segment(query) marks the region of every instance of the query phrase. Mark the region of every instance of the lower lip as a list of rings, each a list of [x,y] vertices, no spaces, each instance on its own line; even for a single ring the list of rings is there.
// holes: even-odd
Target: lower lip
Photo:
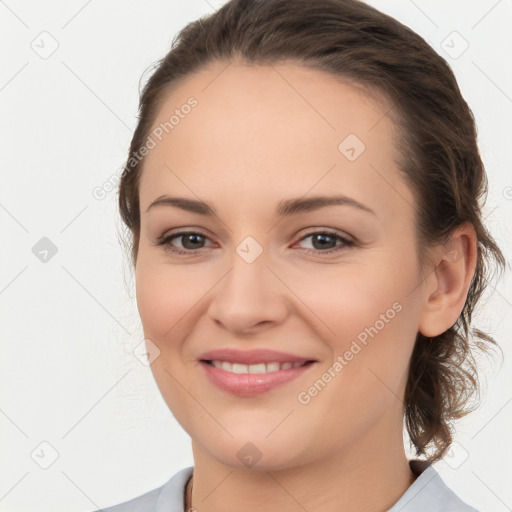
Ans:
[[[245,374],[238,374],[215,367],[203,361],[199,361],[204,369],[210,381],[218,387],[224,390],[237,395],[246,397],[259,395],[299,377],[309,370],[316,363],[312,362],[300,367],[259,374],[243,373]]]

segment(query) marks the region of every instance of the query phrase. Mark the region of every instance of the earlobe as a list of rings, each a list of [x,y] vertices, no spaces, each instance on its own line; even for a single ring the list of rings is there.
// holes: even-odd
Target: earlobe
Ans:
[[[455,229],[447,242],[438,245],[433,252],[434,267],[430,271],[424,283],[424,300],[418,331],[426,337],[434,337],[440,335],[455,324],[463,309],[471,282],[475,271],[477,259],[477,244],[476,233],[471,223],[467,222]]]

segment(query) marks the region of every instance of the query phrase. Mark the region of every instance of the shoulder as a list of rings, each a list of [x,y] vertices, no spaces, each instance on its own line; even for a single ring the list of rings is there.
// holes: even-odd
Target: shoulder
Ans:
[[[107,508],[104,508],[97,512],[133,512],[138,511],[143,512],[147,512],[156,510],[156,502],[161,491],[164,486],[162,486],[130,500]]]
[[[448,487],[439,474],[434,468],[424,461],[416,460],[412,460],[410,464],[412,471],[419,475],[413,483],[399,500],[388,512],[478,512],[480,512],[466,503],[452,490]]]
[[[185,487],[193,471],[193,466],[178,471],[173,477],[161,486],[132,499],[110,507],[97,510],[93,512],[144,512],[177,511],[181,512],[183,509],[183,499]]]

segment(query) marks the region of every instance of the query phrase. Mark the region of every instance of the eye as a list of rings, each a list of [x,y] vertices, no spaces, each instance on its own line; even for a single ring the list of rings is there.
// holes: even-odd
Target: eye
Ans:
[[[208,239],[206,236],[198,232],[181,231],[167,236],[158,237],[156,245],[159,246],[164,246],[164,250],[173,253],[184,255],[193,255],[199,252],[203,248],[197,246],[202,244],[204,239]],[[181,239],[184,250],[171,244],[175,239]]]
[[[306,253],[311,253],[323,255],[335,253],[345,249],[356,244],[354,241],[335,232],[327,231],[323,230],[323,231],[312,232],[302,238],[299,242],[301,242],[311,237],[312,241],[313,249],[305,249]],[[335,244],[339,241],[338,245]]]

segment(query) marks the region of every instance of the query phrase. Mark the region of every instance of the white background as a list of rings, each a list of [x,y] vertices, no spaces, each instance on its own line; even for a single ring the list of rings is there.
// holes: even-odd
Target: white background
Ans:
[[[1,342],[0,372],[1,378],[0,432],[3,443],[0,482],[0,511],[90,511],[125,501],[163,484],[179,469],[193,464],[189,439],[165,405],[149,371],[131,352],[144,339],[136,308],[131,270],[119,241],[120,228],[115,187],[100,201],[91,192],[116,182],[126,156],[137,113],[139,81],[145,70],[168,51],[172,38],[185,24],[218,8],[223,3],[203,0],[142,2],[114,0],[109,2],[85,0],[36,2],[0,0],[0,79],[2,164],[1,168],[0,213],[2,244],[0,267]],[[485,210],[487,224],[510,259],[512,193],[511,156],[512,72],[510,68],[512,7],[511,0],[394,1],[374,0],[369,3],[395,17],[422,35],[453,67],[463,94],[476,116],[481,151],[489,176],[489,196]],[[505,362],[487,366],[482,408],[457,425],[457,442],[449,458],[435,466],[448,484],[465,500],[480,510],[503,512],[512,509],[512,444],[511,297],[508,272],[481,308],[476,324],[494,334],[504,349]],[[58,251],[44,264],[31,249],[46,236]],[[44,59],[39,54],[57,45],[56,52]],[[55,449],[59,457],[46,470],[39,466],[50,463]],[[464,39],[470,47],[459,56],[455,54],[464,48]]]

